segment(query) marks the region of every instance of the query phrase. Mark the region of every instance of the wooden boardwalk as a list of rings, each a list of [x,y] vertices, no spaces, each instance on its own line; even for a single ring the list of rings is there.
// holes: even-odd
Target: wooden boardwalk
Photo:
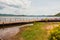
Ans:
[[[41,21],[41,22],[44,21],[60,21],[60,17],[56,17],[58,18],[54,17],[46,18],[34,17],[0,17],[0,24],[7,24],[16,23],[20,23],[27,22],[25,23],[30,22]]]

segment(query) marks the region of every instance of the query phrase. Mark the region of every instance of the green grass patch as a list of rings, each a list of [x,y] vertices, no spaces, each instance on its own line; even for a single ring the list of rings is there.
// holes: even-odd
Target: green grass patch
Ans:
[[[24,39],[25,40],[46,40],[46,34],[47,34],[45,30],[44,31],[42,27],[43,27],[47,24],[40,22],[41,23],[37,22],[39,23],[34,23],[34,25],[32,26],[27,27],[26,29],[22,31],[21,35]]]

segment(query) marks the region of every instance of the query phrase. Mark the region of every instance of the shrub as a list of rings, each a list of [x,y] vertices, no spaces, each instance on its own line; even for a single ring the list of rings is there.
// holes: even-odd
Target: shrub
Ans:
[[[55,29],[51,30],[51,33],[49,37],[49,40],[60,40],[60,27],[56,27],[58,28],[53,28]]]

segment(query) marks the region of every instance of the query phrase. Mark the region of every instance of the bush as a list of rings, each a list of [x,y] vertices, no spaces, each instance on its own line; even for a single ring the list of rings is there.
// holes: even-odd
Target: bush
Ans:
[[[58,28],[53,28],[55,29],[51,30],[51,35],[49,36],[49,40],[60,40],[60,27],[56,27]]]

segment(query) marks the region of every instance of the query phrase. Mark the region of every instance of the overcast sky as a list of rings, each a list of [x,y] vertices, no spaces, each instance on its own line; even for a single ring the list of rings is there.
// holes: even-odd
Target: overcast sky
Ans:
[[[54,15],[59,12],[60,12],[60,0],[0,0],[0,13],[3,14],[10,14],[23,15]]]

